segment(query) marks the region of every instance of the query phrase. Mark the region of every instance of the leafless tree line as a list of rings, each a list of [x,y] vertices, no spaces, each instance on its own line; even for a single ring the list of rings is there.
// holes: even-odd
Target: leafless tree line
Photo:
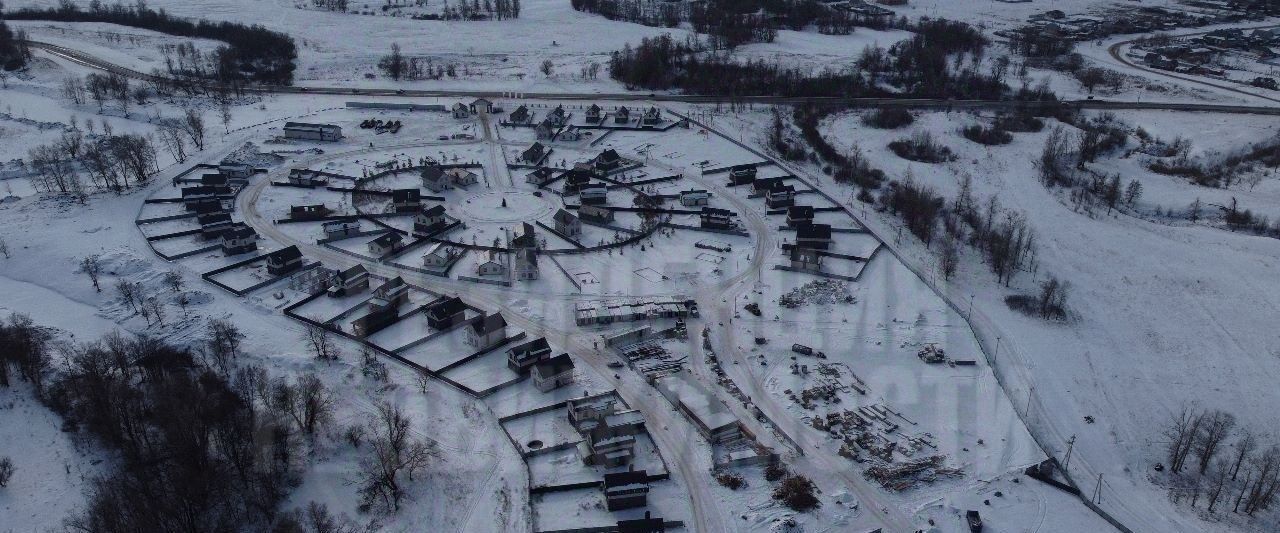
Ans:
[[[1166,457],[1168,474],[1166,479],[1172,500],[1196,507],[1203,501],[1205,511],[1213,514],[1230,504],[1232,513],[1239,513],[1251,518],[1270,508],[1280,487],[1280,445],[1263,443],[1263,437],[1246,428],[1238,428],[1236,418],[1228,412],[1185,407],[1172,417],[1164,435],[1167,440]]]

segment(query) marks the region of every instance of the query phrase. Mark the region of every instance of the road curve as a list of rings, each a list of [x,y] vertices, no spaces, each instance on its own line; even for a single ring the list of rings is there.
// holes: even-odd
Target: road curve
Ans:
[[[1018,109],[1035,103],[1010,100],[964,100],[929,98],[895,97],[863,98],[839,97],[737,96],[708,96],[656,93],[521,93],[517,96],[522,99],[627,101],[646,100],[661,102],[704,103],[734,102],[760,104],[806,104],[872,108],[899,107],[948,109]],[[425,97],[496,98],[510,97],[514,93],[498,91],[395,89],[390,88],[308,87],[281,85],[253,85],[240,88],[243,92],[286,94],[310,94],[421,98]],[[1146,102],[1103,100],[1070,100],[1061,103],[1081,109],[1106,110],[1149,110],[1194,111],[1243,114],[1280,115],[1280,106],[1209,104],[1166,102]],[[53,44],[28,40],[29,47],[80,65],[145,81],[159,79],[157,75],[144,73],[115,64],[74,49]],[[205,87],[216,87],[210,81]]]
[[[1136,38],[1115,43],[1107,48],[1107,53],[1115,60],[1131,68],[1164,77],[1176,79],[1248,96],[1273,102],[1280,103],[1280,98],[1272,97],[1243,90],[1237,87],[1212,82],[1205,79],[1182,75],[1169,71],[1151,68],[1128,60],[1120,51],[1124,46],[1134,44],[1142,38]],[[1191,33],[1179,34],[1173,37],[1187,37],[1208,34],[1208,30]],[[1280,27],[1280,25],[1258,26],[1243,29],[1268,29]]]

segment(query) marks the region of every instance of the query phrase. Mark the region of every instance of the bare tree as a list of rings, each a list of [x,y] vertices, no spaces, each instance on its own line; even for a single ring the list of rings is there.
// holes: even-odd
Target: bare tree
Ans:
[[[95,255],[91,255],[83,258],[80,265],[82,270],[90,279],[93,286],[97,292],[101,292],[99,281],[99,277],[102,271],[102,266],[99,256]],[[8,256],[6,249],[6,257]]]
[[[308,435],[313,435],[319,428],[332,420],[333,410],[336,403],[336,398],[315,374],[304,374],[297,379],[293,400],[289,408],[290,414],[301,431]]]
[[[316,358],[325,361],[334,361],[341,357],[339,350],[333,338],[332,332],[326,326],[309,323],[305,325],[304,339],[309,345]]]
[[[187,159],[185,130],[182,122],[176,119],[169,118],[160,120],[158,126],[157,133],[161,143],[165,148],[174,158],[179,163],[183,163]]]
[[[1167,456],[1171,472],[1177,473],[1181,471],[1183,465],[1192,448],[1192,444],[1199,431],[1199,427],[1203,418],[1203,414],[1188,406],[1184,406],[1180,412],[1173,417],[1171,425],[1164,435],[1169,439]]]
[[[163,276],[163,282],[170,288],[172,292],[178,292],[182,290],[183,280],[181,274],[176,271],[168,271]]]
[[[1199,473],[1203,475],[1206,471],[1218,452],[1221,444],[1229,434],[1235,423],[1234,416],[1225,412],[1216,410],[1207,414],[1205,422],[1195,437],[1194,445],[1198,460]]]
[[[217,367],[225,374],[230,366],[230,361],[239,355],[241,342],[245,337],[231,321],[223,319],[210,319],[208,326],[208,331],[206,343],[208,353]]]
[[[10,258],[10,252],[6,242],[3,237],[0,237],[0,252],[6,259]],[[96,288],[96,282],[95,285]]]
[[[431,451],[426,443],[412,436],[411,421],[399,406],[386,402],[379,402],[375,419],[371,422],[368,455],[362,460],[361,507],[366,510],[379,503],[394,512],[398,510],[405,493],[404,483],[413,481],[415,474],[426,467]]]
[[[233,118],[229,100],[224,98],[219,105],[219,114],[221,121],[224,126],[224,134],[229,134],[229,125],[232,119]]]
[[[1229,478],[1230,468],[1229,462],[1225,460],[1218,460],[1213,463],[1212,469],[1208,479],[1208,495],[1207,510],[1210,514],[1214,512],[1214,508],[1220,498]]]
[[[14,472],[15,468],[12,459],[6,456],[7,457],[0,458],[0,487],[6,487]]]
[[[1244,430],[1234,446],[1235,454],[1231,470],[1231,481],[1236,481],[1238,475],[1242,465],[1257,446],[1256,439],[1251,431]]]
[[[206,129],[202,113],[197,109],[193,107],[188,107],[184,109],[182,120],[183,128],[197,151],[204,150]]]
[[[554,68],[555,66],[551,59],[547,59],[542,62],[540,66],[540,70],[545,76],[550,77],[554,72]]]
[[[162,326],[164,323],[164,304],[160,299],[154,296],[149,296],[144,302],[145,307],[150,310],[150,315],[155,318],[156,322]]]

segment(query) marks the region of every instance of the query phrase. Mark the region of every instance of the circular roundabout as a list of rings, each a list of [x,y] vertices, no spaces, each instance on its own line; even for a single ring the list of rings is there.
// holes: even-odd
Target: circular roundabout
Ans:
[[[545,199],[531,191],[512,189],[488,190],[471,194],[454,203],[452,215],[466,222],[506,224],[539,220],[552,216],[558,208]]]

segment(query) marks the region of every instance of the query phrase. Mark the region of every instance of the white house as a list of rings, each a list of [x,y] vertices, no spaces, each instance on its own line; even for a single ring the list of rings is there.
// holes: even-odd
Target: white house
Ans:
[[[470,117],[471,111],[467,105],[459,102],[452,105],[452,114],[454,118],[459,119],[465,119]]]
[[[529,281],[538,279],[539,274],[536,250],[531,248],[524,248],[516,251],[513,255],[513,264],[512,269],[515,279],[523,281]]]
[[[488,254],[488,258],[477,266],[477,275],[484,277],[501,277],[506,275],[506,266],[502,261],[498,252],[490,250]]]
[[[708,191],[699,189],[690,189],[692,190],[681,191],[679,196],[680,202],[683,206],[706,206],[709,202],[710,194]]]
[[[575,366],[571,357],[566,352],[551,358],[537,362],[532,366],[531,375],[536,388],[544,393],[573,382]]]
[[[466,329],[466,343],[480,350],[484,350],[492,347],[505,339],[507,323],[501,313],[496,313],[487,315],[472,322]]]

